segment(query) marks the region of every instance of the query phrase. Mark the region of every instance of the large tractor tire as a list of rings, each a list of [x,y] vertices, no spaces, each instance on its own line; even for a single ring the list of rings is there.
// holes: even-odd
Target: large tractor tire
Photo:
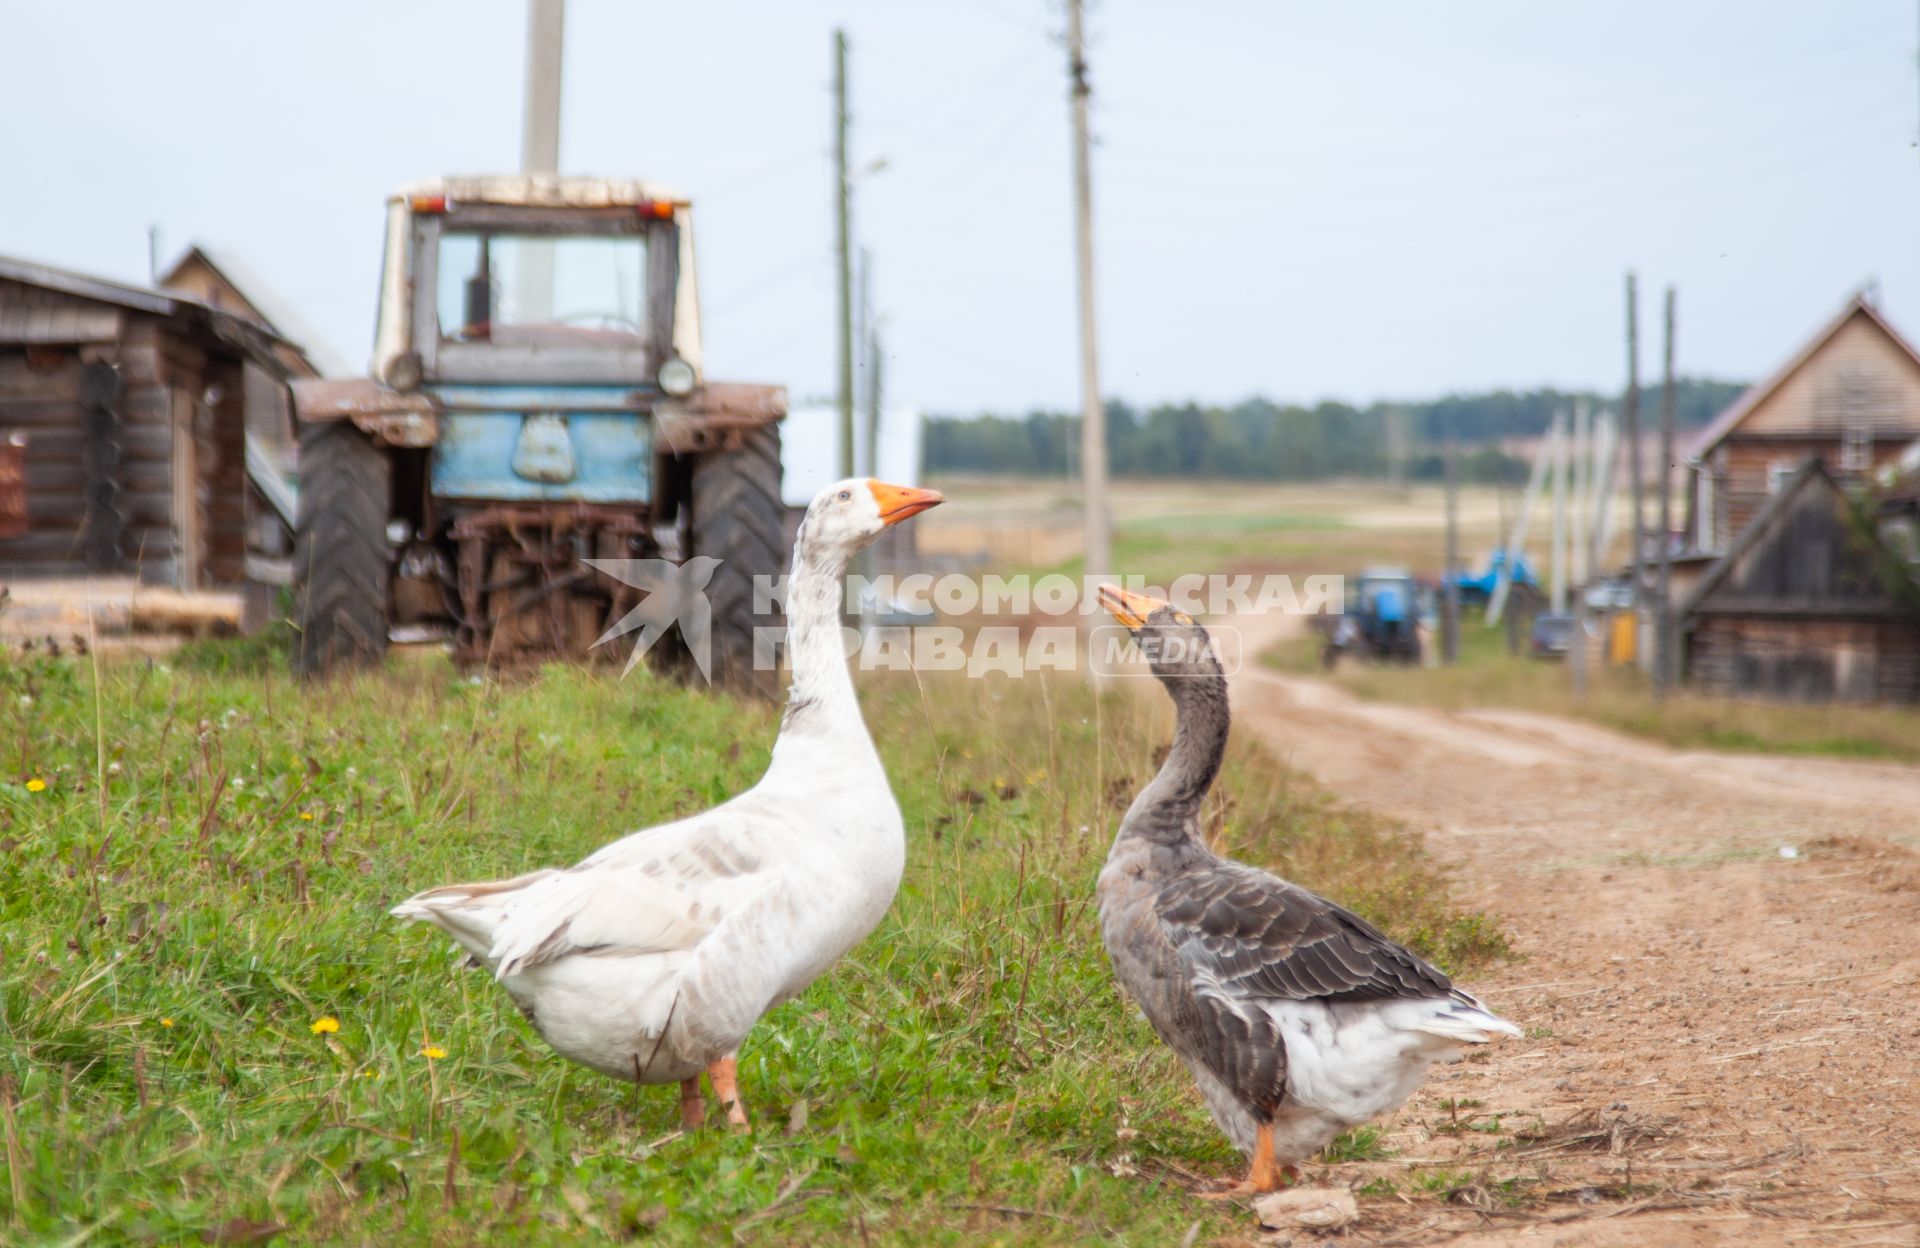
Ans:
[[[784,534],[779,426],[770,424],[748,432],[738,449],[701,456],[692,465],[690,503],[690,554],[720,559],[706,591],[712,612],[711,675],[716,685],[761,696],[777,697],[781,687],[780,671],[764,662],[755,670],[755,629],[780,626],[780,610],[754,611],[754,578],[776,578],[787,572],[792,552]]]
[[[390,561],[386,531],[391,501],[391,464],[387,453],[352,423],[342,421],[302,425],[299,436],[299,522],[295,537],[296,625],[294,667],[297,674],[312,678],[342,667],[377,664],[385,655],[388,646]]]

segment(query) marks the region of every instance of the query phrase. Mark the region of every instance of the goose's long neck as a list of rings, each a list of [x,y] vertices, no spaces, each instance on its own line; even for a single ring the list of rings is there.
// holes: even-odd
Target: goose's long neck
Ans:
[[[1176,706],[1176,728],[1171,748],[1160,770],[1137,797],[1121,825],[1120,837],[1134,836],[1166,844],[1197,838],[1199,809],[1221,769],[1231,724],[1226,682],[1218,672],[1170,680],[1165,683]]]
[[[792,680],[782,729],[820,734],[837,730],[849,730],[866,735],[842,643],[840,604],[846,560],[817,549],[803,534],[796,544],[787,600],[787,641]]]

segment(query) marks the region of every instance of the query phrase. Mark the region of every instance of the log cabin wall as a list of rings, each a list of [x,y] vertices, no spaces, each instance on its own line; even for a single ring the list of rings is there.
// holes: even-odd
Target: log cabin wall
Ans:
[[[1920,702],[1920,629],[1911,622],[1734,616],[1701,616],[1690,639],[1689,673],[1694,689],[1708,694],[1809,702]]]
[[[0,280],[0,436],[18,431],[25,436],[26,533],[0,540],[0,579],[131,573],[150,583],[190,588],[237,584],[243,579],[249,515],[245,439],[248,391],[244,354],[187,318],[120,307],[19,281]]]
[[[36,347],[0,349],[0,433],[20,432],[25,438],[24,468],[27,526],[25,533],[0,541],[0,577],[47,575],[86,565],[82,526],[87,504],[86,433],[80,398],[82,364],[79,352]]]

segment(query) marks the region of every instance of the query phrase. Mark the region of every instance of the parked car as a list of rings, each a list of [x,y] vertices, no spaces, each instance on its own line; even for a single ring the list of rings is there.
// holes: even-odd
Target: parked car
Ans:
[[[1541,659],[1565,659],[1570,652],[1576,624],[1572,616],[1561,614],[1542,614],[1534,618],[1530,633],[1530,651],[1533,657]]]

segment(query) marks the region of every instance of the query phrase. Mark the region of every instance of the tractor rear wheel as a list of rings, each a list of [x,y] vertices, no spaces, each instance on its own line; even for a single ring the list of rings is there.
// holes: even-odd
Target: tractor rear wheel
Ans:
[[[755,611],[755,577],[771,580],[786,572],[791,555],[785,532],[781,485],[780,435],[778,425],[771,424],[748,431],[736,449],[700,456],[691,467],[689,555],[720,559],[706,592],[712,611],[711,671],[714,684],[767,697],[777,697],[781,682],[777,666],[764,662],[756,669],[756,629],[780,626],[780,610]]]
[[[386,531],[391,501],[391,466],[387,453],[350,421],[304,424],[299,432],[299,519],[295,539],[296,622],[299,632],[294,645],[294,671],[304,677],[318,676],[343,666],[378,664],[388,646],[390,561]]]

